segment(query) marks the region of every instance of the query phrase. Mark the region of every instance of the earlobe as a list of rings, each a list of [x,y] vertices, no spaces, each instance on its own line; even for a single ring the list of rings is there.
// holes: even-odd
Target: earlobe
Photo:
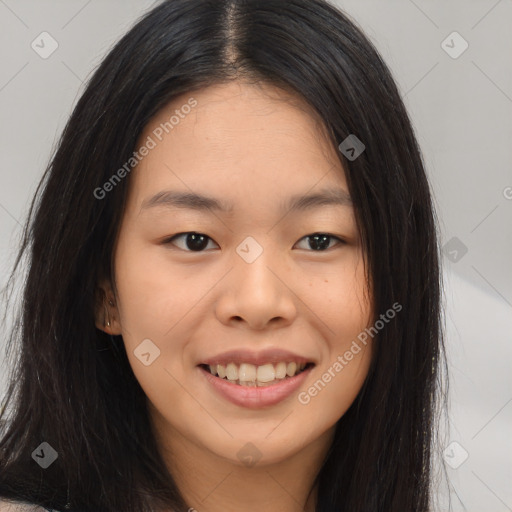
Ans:
[[[95,324],[97,328],[111,335],[117,335],[121,334],[121,328],[117,307],[111,288],[107,285],[100,285],[97,289],[96,293],[95,312]]]

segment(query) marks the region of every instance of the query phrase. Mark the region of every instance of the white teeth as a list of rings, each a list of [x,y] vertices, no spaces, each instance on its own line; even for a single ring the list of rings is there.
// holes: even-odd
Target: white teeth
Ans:
[[[287,375],[291,377],[291,376],[295,375],[297,369],[297,365],[295,362],[291,362],[287,364]]]
[[[239,368],[239,373],[238,377],[241,382],[244,381],[249,382],[255,381],[256,377],[257,371],[255,366],[251,364],[242,363]]]
[[[262,366],[258,366],[257,371],[257,380],[264,383],[273,381],[275,378],[275,369],[273,364],[267,364]]]
[[[279,362],[274,365],[270,363],[259,366],[247,363],[242,363],[238,365],[234,363],[230,363],[225,366],[220,364],[214,365],[208,365],[211,374],[216,375],[220,378],[245,386],[266,386],[274,383],[287,377],[292,377],[299,373],[306,367],[306,363],[284,362]]]
[[[271,381],[267,383],[258,381],[256,381],[256,385],[259,387],[266,387],[272,385],[273,382],[274,384],[274,381]]]
[[[280,362],[276,365],[275,370],[275,375],[276,379],[282,379],[286,377],[286,373],[287,365],[285,362]]]
[[[237,380],[238,378],[238,367],[233,363],[229,363],[226,367],[226,376],[228,380]]]

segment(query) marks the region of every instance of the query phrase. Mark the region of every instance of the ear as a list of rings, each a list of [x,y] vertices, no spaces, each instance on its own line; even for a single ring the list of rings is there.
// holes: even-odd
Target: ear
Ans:
[[[122,332],[121,325],[119,319],[119,314],[116,299],[109,281],[102,281],[98,286],[96,290],[95,303],[95,324],[97,328],[108,334],[115,335],[120,335]]]

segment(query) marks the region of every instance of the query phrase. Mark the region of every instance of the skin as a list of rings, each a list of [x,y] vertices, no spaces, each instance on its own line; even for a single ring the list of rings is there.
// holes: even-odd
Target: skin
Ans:
[[[288,349],[317,363],[299,391],[307,390],[346,351],[372,318],[359,233],[352,205],[329,205],[302,212],[286,212],[279,208],[291,195],[315,192],[326,187],[348,189],[342,164],[318,121],[301,99],[267,84],[251,85],[239,81],[213,86],[176,98],[152,119],[141,136],[137,147],[192,96],[199,102],[132,171],[128,199],[115,247],[114,266],[117,295],[108,281],[98,284],[114,305],[98,310],[97,327],[111,334],[121,334],[133,372],[148,397],[152,426],[166,462],[187,502],[199,512],[213,512],[229,510],[294,512],[315,510],[316,489],[307,497],[333,438],[335,425],[355,399],[368,372],[372,351],[371,341],[306,405],[300,403],[296,392],[275,406],[255,410],[233,404],[223,398],[199,375],[197,365],[201,360],[231,349],[246,348],[256,351],[272,347]],[[141,210],[142,202],[158,192],[169,189],[204,194],[233,203],[233,212],[201,211],[165,206]],[[247,263],[235,250],[248,235],[254,238],[264,251],[253,263]],[[151,339],[161,354],[147,367],[133,353],[144,339]],[[163,243],[174,235],[192,231],[209,236],[207,247],[198,253],[187,247],[187,236]],[[248,468],[236,454],[249,441],[262,453],[256,465]],[[328,250],[317,250],[306,236],[322,232],[344,240],[330,239]]]

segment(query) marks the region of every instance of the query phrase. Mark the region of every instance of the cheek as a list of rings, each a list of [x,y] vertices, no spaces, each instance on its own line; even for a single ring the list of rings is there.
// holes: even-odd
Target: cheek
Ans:
[[[315,306],[313,311],[324,323],[325,330],[330,345],[342,349],[349,339],[355,337],[366,328],[371,320],[372,305],[366,280],[364,264],[359,250],[351,250],[335,270],[330,269],[328,273],[316,276],[315,281],[310,283],[311,304]]]
[[[333,424],[342,416],[354,401],[361,388],[368,373],[372,355],[372,339],[362,334],[371,323],[372,307],[366,280],[362,258],[359,253],[354,253],[352,258],[347,258],[337,272],[317,278],[317,286],[310,286],[312,302],[317,305],[316,315],[322,320],[325,342],[321,364],[315,370],[315,377],[298,397],[298,401],[307,413],[303,416],[306,422],[310,423],[311,429],[321,417],[322,423]]]
[[[127,334],[129,338],[148,338],[162,339],[186,313],[191,301],[197,300],[197,291],[191,282],[178,273],[175,267],[169,264],[165,257],[165,251],[156,251],[147,244],[143,244],[135,239],[125,238],[119,241],[116,260],[116,274],[121,308],[120,313],[123,332]]]
[[[169,396],[174,395],[180,396],[181,389],[178,383],[185,381],[185,369],[190,361],[185,361],[187,317],[193,305],[197,303],[201,290],[193,272],[178,272],[175,266],[170,265],[165,257],[165,251],[156,251],[148,245],[128,236],[120,237],[116,253],[116,279],[119,296],[120,316],[123,340],[129,361],[136,378],[151,401],[157,403],[164,400],[160,405],[164,407]]]
[[[348,410],[356,398],[366,378],[371,360],[371,342],[362,348],[360,352],[349,361],[344,357],[342,352],[335,357],[329,362],[317,370],[315,378],[310,381],[309,386],[305,388],[298,394],[297,401],[298,412],[304,424],[300,428],[313,431],[320,425],[327,428],[334,425]]]

